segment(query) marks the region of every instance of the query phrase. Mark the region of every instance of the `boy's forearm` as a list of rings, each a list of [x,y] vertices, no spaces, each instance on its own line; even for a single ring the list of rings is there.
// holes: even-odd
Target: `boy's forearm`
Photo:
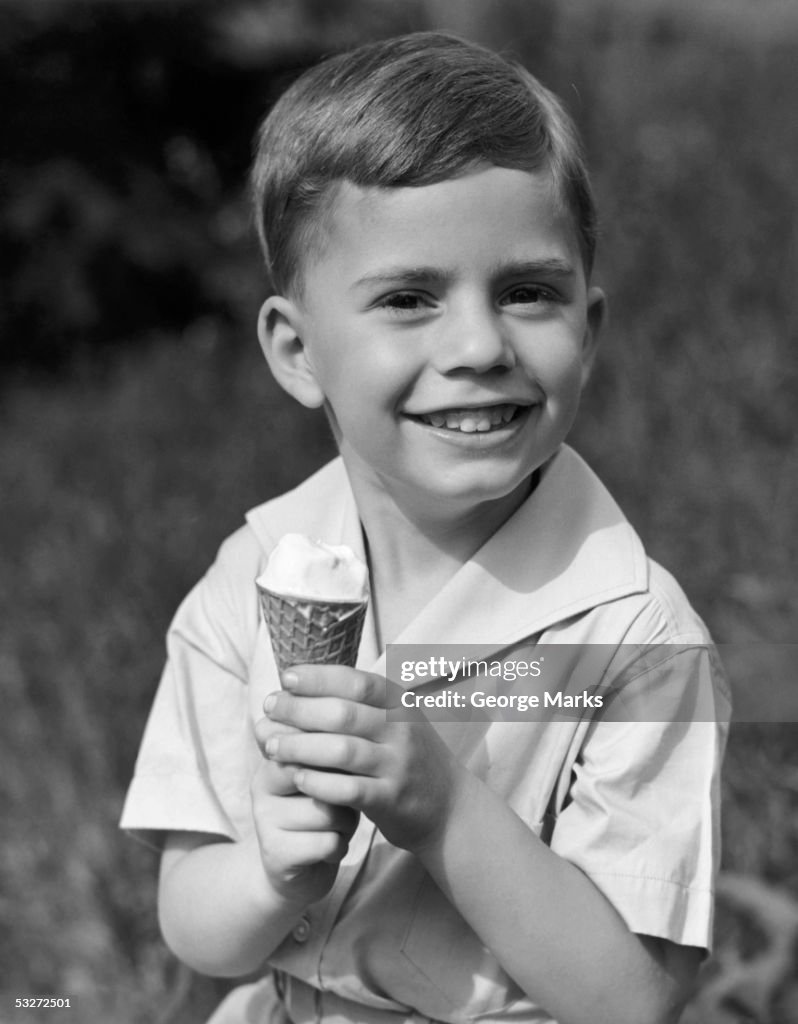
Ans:
[[[257,843],[252,839],[238,843],[216,842],[198,846],[173,859],[162,868],[158,901],[160,925],[165,941],[177,957],[197,972],[220,977],[238,977],[258,969],[296,923],[304,908],[287,902],[270,887],[262,867]]]
[[[446,826],[431,843],[416,852],[436,882],[518,985],[562,1024],[659,1024],[678,1019],[678,1005],[690,980],[691,955],[675,964],[683,983],[655,956],[656,943],[632,934],[614,908],[580,870],[551,851],[506,804],[475,777],[463,769]]]

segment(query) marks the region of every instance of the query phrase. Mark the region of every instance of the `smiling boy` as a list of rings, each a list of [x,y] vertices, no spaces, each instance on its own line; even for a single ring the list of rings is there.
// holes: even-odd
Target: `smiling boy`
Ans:
[[[520,643],[706,645],[706,632],[672,579],[646,558],[639,541],[593,473],[565,445],[594,356],[606,299],[591,282],[595,222],[588,181],[572,125],[555,99],[526,72],[477,46],[436,34],[417,34],[332,58],[298,80],[262,127],[253,176],[258,219],[273,290],[260,312],[259,337],[271,371],[284,389],[306,407],[324,407],[341,456],[292,493],[254,510],[180,609],[170,632],[169,656],[122,819],[124,827],[165,833],[158,908],[165,937],[178,956],[202,972],[263,978],[234,992],[213,1017],[214,1024],[242,1021],[360,1021],[383,1024],[415,1019],[634,1024],[675,1020],[711,934],[713,876],[717,866],[717,782],[725,728],[718,722],[569,722],[465,726],[394,720],[395,692],[384,680],[387,643],[483,642],[501,653]],[[298,530],[332,543],[349,543],[369,560],[372,600],[357,668],[300,665],[278,678],[252,584],[281,533]],[[672,655],[629,675],[630,687],[690,689],[703,669],[675,649]],[[722,719],[727,700],[719,679],[716,688]]]
[[[529,495],[531,476],[553,455],[571,429],[605,307],[602,293],[588,286],[571,214],[562,205],[548,171],[531,172],[479,163],[442,183],[389,189],[337,184],[319,250],[309,261],[299,299],[274,296],[264,304],[260,336],[273,374],[286,390],[305,405],[326,407],[346,469],[367,534],[380,640],[394,642],[411,616]]]

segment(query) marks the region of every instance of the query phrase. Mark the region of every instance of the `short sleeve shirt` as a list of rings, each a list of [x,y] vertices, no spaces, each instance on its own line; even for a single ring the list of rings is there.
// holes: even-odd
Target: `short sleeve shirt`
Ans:
[[[707,632],[673,579],[646,556],[640,541],[596,475],[565,445],[548,464],[530,498],[417,615],[397,644],[479,644],[500,654],[528,644],[602,645],[611,654],[620,647],[660,652],[619,675],[618,685],[629,698],[662,692],[678,702],[697,689],[710,690],[712,715],[606,720],[597,711],[558,720],[433,723],[457,756],[509,804],[536,835],[589,876],[633,931],[708,949],[712,933],[713,887],[719,859],[719,773],[729,715],[728,691],[714,660],[690,655],[710,643]],[[266,695],[280,685],[254,582],[281,535],[294,531],[363,551],[361,527],[343,464],[337,459],[295,490],[248,513],[246,525],[224,543],[213,566],[180,606],[169,632],[167,664],[148,720],[122,817],[122,826],[156,842],[159,833],[189,829],[236,842],[252,832],[249,781],[260,757],[253,730]],[[551,1018],[506,973],[412,855],[390,845],[363,815],[330,893],[313,906],[268,960],[273,970],[262,982],[239,989],[220,1008],[212,1024],[281,1020],[391,1024],[404,1020],[548,1022]],[[385,654],[377,649],[373,622],[367,617],[357,667],[385,675]]]

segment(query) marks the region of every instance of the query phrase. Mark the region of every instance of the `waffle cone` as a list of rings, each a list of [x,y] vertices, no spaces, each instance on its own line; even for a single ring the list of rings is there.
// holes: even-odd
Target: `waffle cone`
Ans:
[[[290,597],[276,593],[258,585],[262,613],[268,627],[275,659],[281,672],[289,666],[302,663],[355,665],[368,602],[326,602]]]

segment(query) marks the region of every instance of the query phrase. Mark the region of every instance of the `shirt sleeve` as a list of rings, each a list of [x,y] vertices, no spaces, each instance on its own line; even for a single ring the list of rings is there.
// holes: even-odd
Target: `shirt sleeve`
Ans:
[[[711,948],[715,880],[719,863],[720,770],[731,709],[718,661],[708,646],[666,645],[650,646],[621,674],[602,716],[591,724],[572,772],[572,784],[552,835],[552,849],[584,871],[611,902],[632,931],[706,949]]]
[[[184,830],[210,833],[236,840],[245,832],[250,819],[249,780],[254,740],[249,712],[247,678],[250,652],[257,630],[257,603],[253,581],[259,570],[259,547],[246,527],[224,543],[213,566],[180,606],[167,635],[167,660],[142,739],[133,777],[125,801],[120,826],[147,842],[158,845],[159,833]]]

